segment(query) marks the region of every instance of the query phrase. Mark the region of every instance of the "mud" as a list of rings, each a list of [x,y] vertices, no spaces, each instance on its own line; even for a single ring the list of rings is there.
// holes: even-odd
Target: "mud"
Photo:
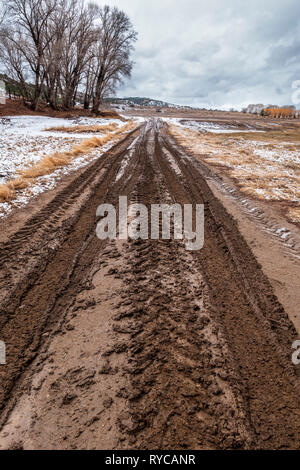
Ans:
[[[297,333],[252,252],[239,231],[236,223],[209,188],[204,170],[168,135],[167,127],[158,120],[151,120],[91,166],[20,228],[1,249],[1,339],[7,344],[7,365],[0,368],[1,388],[1,417],[0,448],[79,449],[295,449],[300,447],[300,419],[299,378],[291,360],[291,344],[297,337]],[[117,204],[119,195],[127,195],[130,202],[142,202],[149,208],[153,203],[205,204],[205,242],[202,251],[187,252],[182,240],[157,240],[100,241],[96,236],[96,208],[103,202]]]

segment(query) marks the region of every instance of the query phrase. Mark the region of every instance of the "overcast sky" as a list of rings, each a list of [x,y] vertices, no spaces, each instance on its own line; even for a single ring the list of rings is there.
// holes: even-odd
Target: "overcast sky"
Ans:
[[[139,35],[134,56],[135,65],[132,76],[118,91],[118,96],[140,96],[161,99],[177,104],[239,107],[248,103],[281,104],[291,104],[292,82],[300,79],[300,0],[217,0],[106,0],[97,2],[101,4],[113,5],[125,11],[129,16]]]

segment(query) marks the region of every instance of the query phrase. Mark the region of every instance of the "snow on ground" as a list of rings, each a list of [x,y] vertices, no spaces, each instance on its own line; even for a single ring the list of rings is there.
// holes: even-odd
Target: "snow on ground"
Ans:
[[[97,158],[101,157],[106,152],[113,146],[115,142],[108,143],[99,149],[95,149],[87,155],[81,156],[72,160],[68,166],[62,167],[47,175],[38,177],[33,185],[25,189],[18,192],[17,196],[13,201],[5,203],[0,203],[0,218],[7,216],[15,207],[19,208],[27,204],[31,198],[46,191],[54,188],[59,180],[73,171],[77,170],[85,166]]]
[[[51,154],[57,151],[62,152],[69,150],[70,146],[75,144],[81,140],[70,137],[69,138],[49,137],[44,137],[16,134],[10,134],[2,133],[0,136],[0,184],[4,183],[8,180],[16,176],[17,171],[37,163],[40,159],[46,155]]]
[[[180,169],[172,155],[166,148],[163,148],[163,152],[165,155],[167,159],[171,165],[176,174],[180,176],[182,174]]]
[[[90,135],[61,133],[53,132],[45,132],[44,129],[55,126],[72,125],[72,121],[58,118],[52,118],[41,116],[18,116],[10,117],[0,118],[0,184],[5,183],[6,181],[15,177],[18,170],[23,169],[36,163],[45,156],[58,151],[63,152],[69,150],[70,146],[80,142],[83,137],[90,137]]]
[[[235,133],[248,132],[252,131],[259,132],[252,129],[248,129],[246,130],[234,128],[230,126],[222,125],[215,123],[211,122],[207,122],[192,120],[185,120],[181,118],[160,118],[169,124],[171,124],[183,127],[189,129],[201,132],[207,132],[219,134],[226,133]]]
[[[80,139],[90,137],[90,133],[82,134],[74,133],[75,134],[53,131],[45,131],[45,129],[56,127],[69,127],[81,125],[105,125],[115,123],[120,127],[124,124],[120,119],[111,119],[79,117],[69,119],[59,118],[55,118],[44,116],[7,116],[0,119],[0,133],[20,135],[28,135],[31,137],[37,137],[41,136],[46,137],[57,137],[58,135],[62,138],[67,137],[74,137]]]
[[[115,122],[120,127],[125,123],[120,120],[82,117],[71,119],[54,118],[42,116],[9,116],[0,118],[0,185],[17,176],[17,171],[36,164],[40,159],[47,155],[57,152],[64,152],[69,150],[72,146],[80,143],[82,139],[91,138],[93,134],[76,134],[51,131],[52,132],[45,131],[46,128],[79,125],[103,125]],[[58,169],[49,175],[37,178],[34,184],[28,188],[18,192],[17,198],[10,203],[0,203],[0,217],[7,215],[15,206],[20,207],[28,203],[30,198],[44,191],[54,188],[58,180],[65,175],[87,164],[94,159],[98,158],[112,146],[113,142],[107,144],[100,149],[96,149],[86,155],[73,159],[69,166]]]
[[[122,162],[118,173],[115,180],[116,182],[120,180],[123,176],[125,172],[126,167],[128,166],[129,162],[133,155],[134,150],[132,147],[129,151],[128,155],[124,158]]]
[[[294,151],[288,150],[283,147],[291,144],[281,144],[280,147],[271,150],[267,148],[269,144],[267,143],[255,142],[251,142],[253,149],[254,147],[253,153],[258,156],[264,160],[290,165],[292,163],[296,164],[300,166],[300,155],[299,151]]]
[[[298,139],[294,142],[283,142],[273,139],[267,140],[269,134],[265,134],[263,141],[253,139],[249,136],[223,136],[210,133],[199,134],[196,130],[178,126],[170,126],[171,131],[179,141],[196,155],[208,163],[223,167],[228,173],[230,177],[236,181],[243,192],[263,200],[276,201],[285,201],[293,204],[289,210],[288,218],[295,222],[300,222],[299,212],[300,202],[300,187],[299,182],[300,156]]]

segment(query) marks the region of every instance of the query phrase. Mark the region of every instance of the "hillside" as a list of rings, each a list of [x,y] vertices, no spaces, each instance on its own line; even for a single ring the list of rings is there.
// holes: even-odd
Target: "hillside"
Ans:
[[[143,97],[130,97],[122,98],[114,97],[104,98],[104,102],[113,105],[117,105],[129,107],[141,106],[144,107],[177,108],[178,109],[183,108],[188,108],[190,107],[176,105],[166,102],[149,98]],[[0,80],[5,81],[6,91],[8,95],[20,96],[21,92],[21,88],[19,83],[15,80],[9,77],[5,74],[0,74]],[[84,97],[84,93],[78,91],[77,96],[77,102],[83,105]],[[27,86],[34,89],[34,85],[27,83]]]
[[[151,107],[155,107],[180,108],[188,108],[185,106],[175,105],[170,103],[159,100],[151,99],[152,98],[138,97],[115,98],[109,97],[111,98],[106,98],[105,101],[111,104],[115,105],[136,106]]]

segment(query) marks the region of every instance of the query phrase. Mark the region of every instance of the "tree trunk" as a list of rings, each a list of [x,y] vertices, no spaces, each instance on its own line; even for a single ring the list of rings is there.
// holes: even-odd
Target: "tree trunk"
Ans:
[[[40,97],[38,93],[35,93],[34,97],[31,104],[31,109],[35,111],[37,111],[39,103],[39,101]]]
[[[102,82],[103,80],[103,68],[102,65],[98,76],[97,79],[95,90],[95,93],[93,99],[93,112],[94,114],[98,114],[101,101]]]
[[[65,95],[63,99],[63,105],[64,109],[70,109],[72,106],[72,98],[73,94],[69,87],[66,91]]]
[[[41,93],[40,76],[40,67],[38,67],[36,72],[35,87],[34,92],[34,96],[31,103],[31,109],[35,111],[38,109],[39,102]]]
[[[93,110],[92,110],[94,114],[99,114],[100,100],[100,96],[99,94],[95,94],[94,98],[93,99]]]
[[[87,110],[89,109],[90,105],[90,98],[86,96],[85,95],[84,102],[84,109]]]

